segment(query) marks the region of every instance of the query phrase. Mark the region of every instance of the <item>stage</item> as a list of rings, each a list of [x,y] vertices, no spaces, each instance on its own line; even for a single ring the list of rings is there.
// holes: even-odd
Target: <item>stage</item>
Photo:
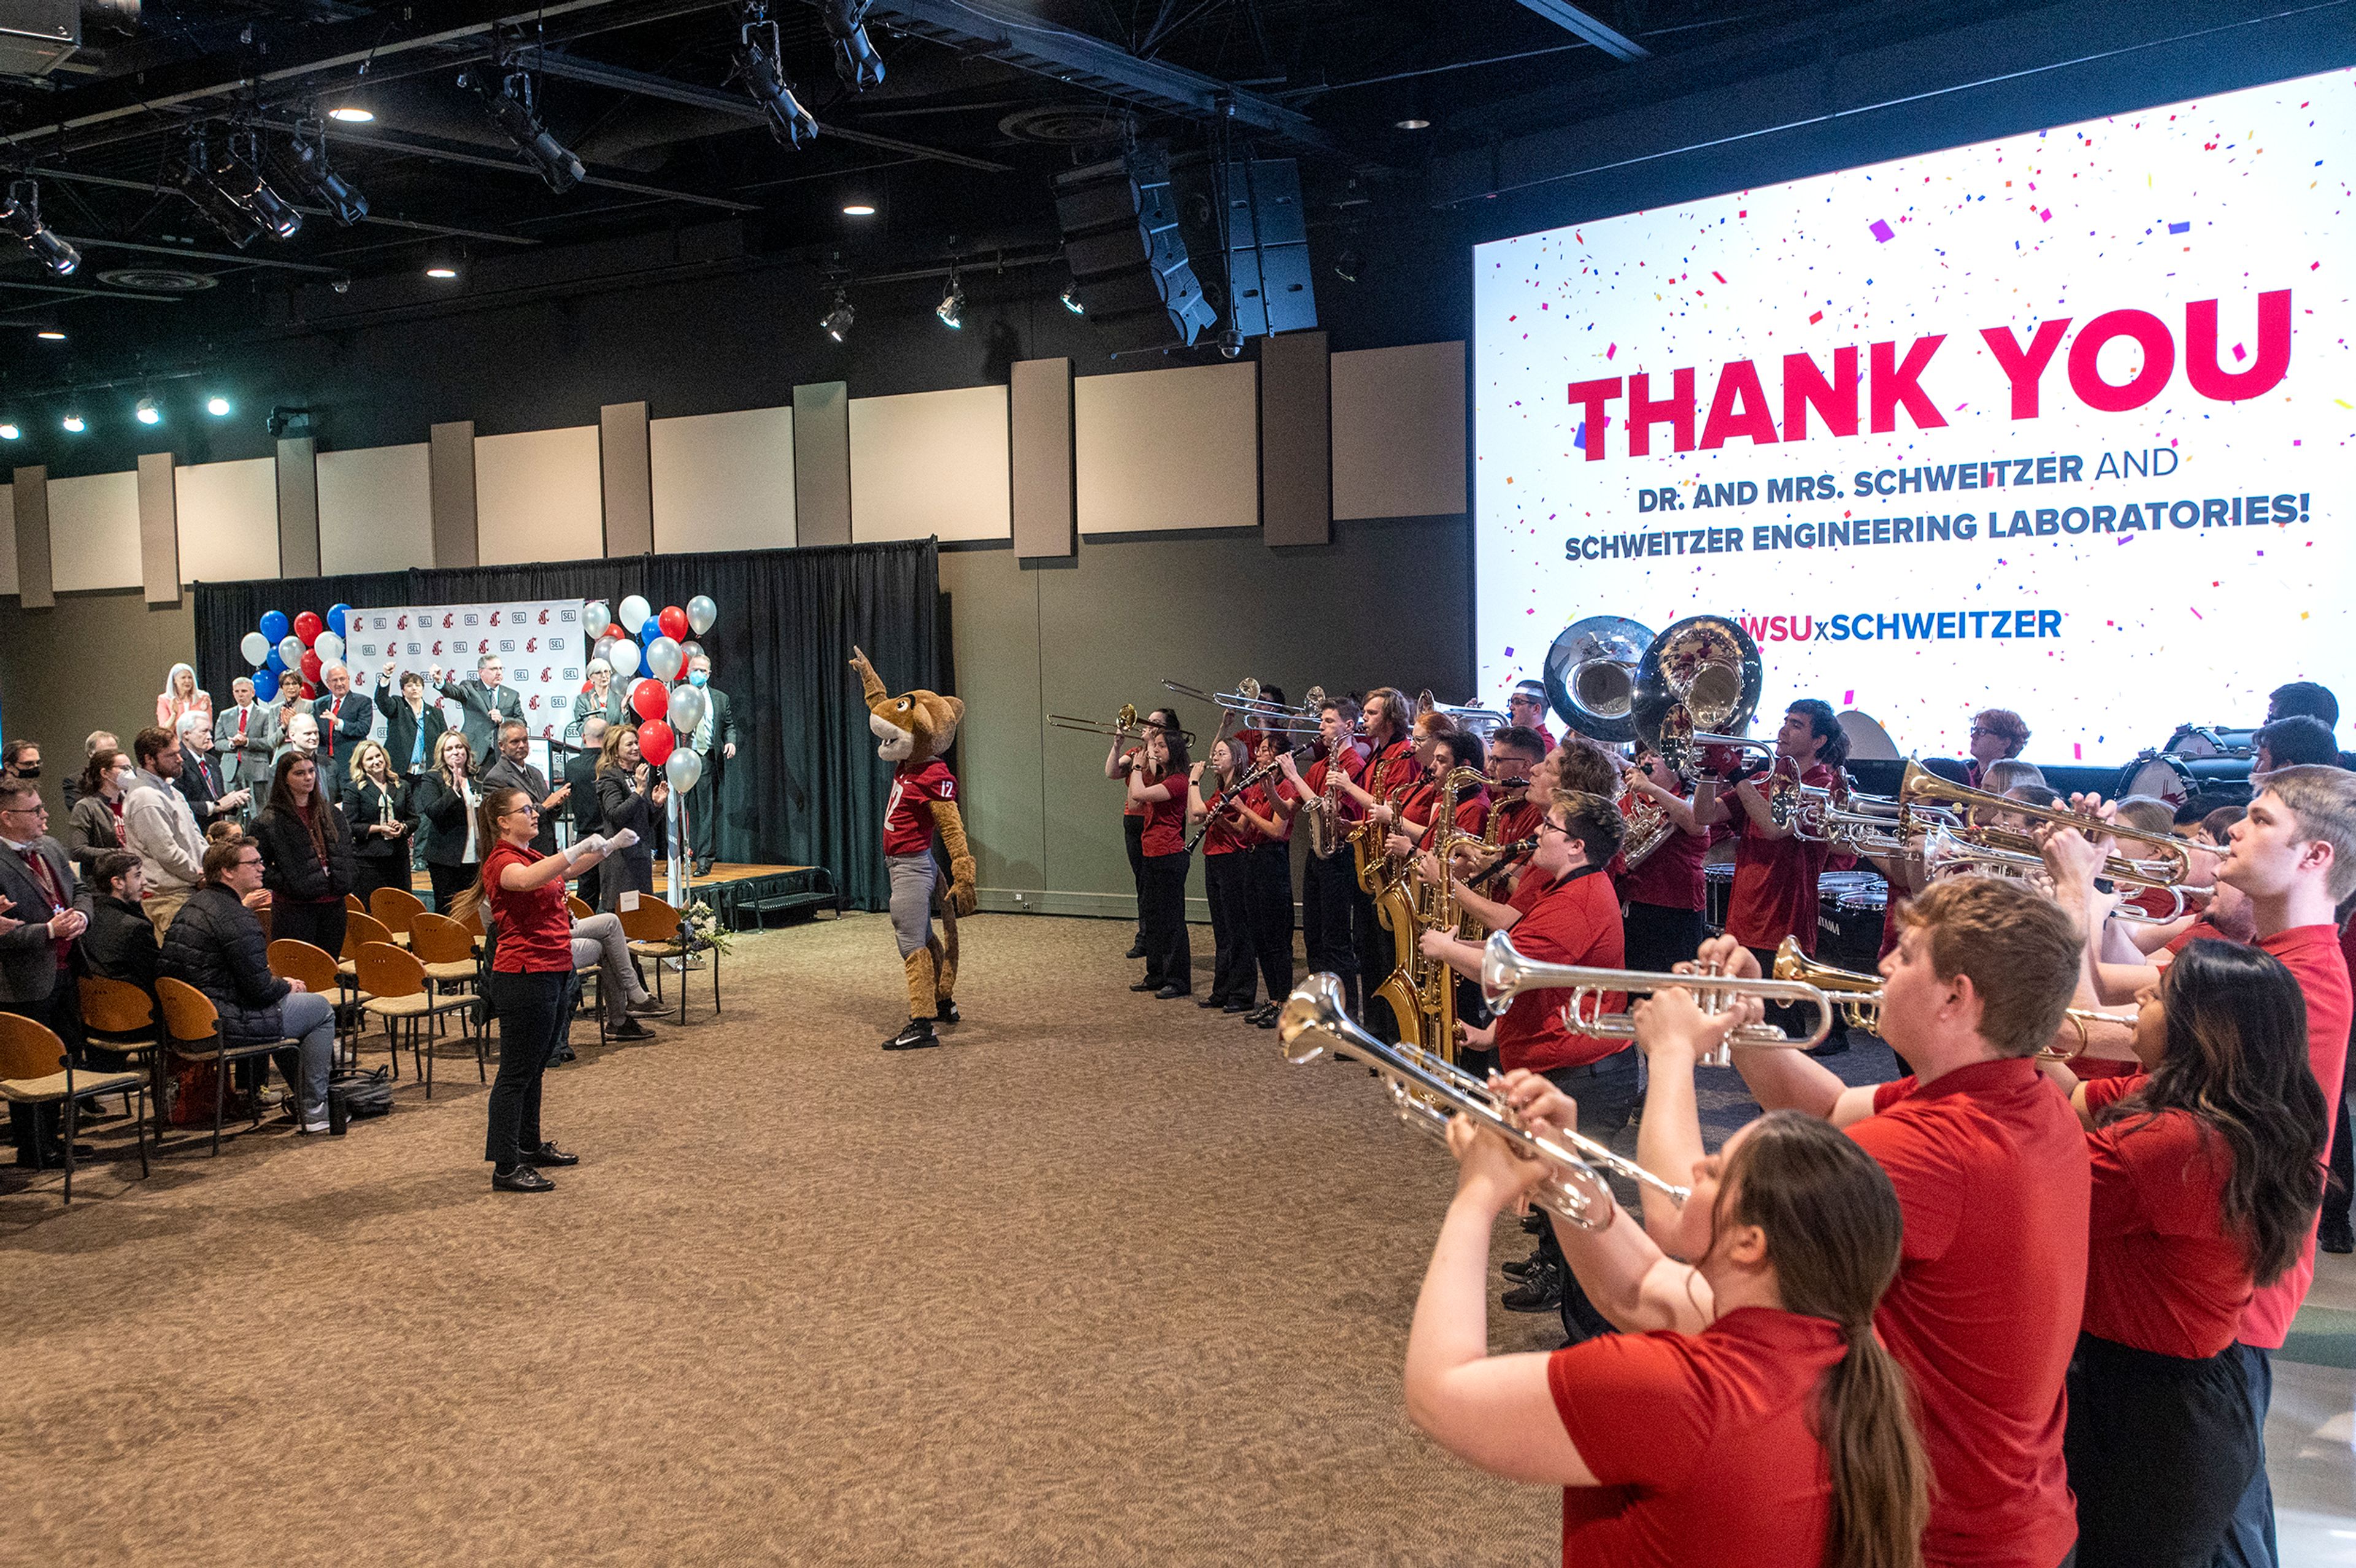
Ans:
[[[821,909],[839,912],[842,904],[831,870],[822,866],[765,865],[716,862],[708,873],[691,878],[691,900],[710,902],[723,927],[732,931],[764,928],[772,916]],[[658,867],[657,891],[662,891],[667,882]]]

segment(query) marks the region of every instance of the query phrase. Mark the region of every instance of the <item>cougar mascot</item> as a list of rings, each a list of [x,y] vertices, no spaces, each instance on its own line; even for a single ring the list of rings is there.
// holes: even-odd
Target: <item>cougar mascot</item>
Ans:
[[[890,876],[890,909],[906,977],[909,1022],[883,1046],[887,1051],[937,1046],[935,1022],[956,1023],[960,1016],[952,997],[958,966],[958,916],[972,913],[977,905],[976,871],[957,804],[957,779],[942,760],[954,740],[964,711],[961,700],[919,688],[894,697],[856,646],[850,664],[861,678],[880,758],[895,765],[883,832],[883,846]],[[947,851],[950,881],[941,887],[932,848],[936,832]],[[937,935],[932,926],[937,912],[942,925]]]

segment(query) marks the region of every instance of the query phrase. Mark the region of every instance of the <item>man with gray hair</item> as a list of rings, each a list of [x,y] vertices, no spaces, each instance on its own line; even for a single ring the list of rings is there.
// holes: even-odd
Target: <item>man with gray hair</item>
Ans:
[[[503,687],[504,667],[498,654],[484,653],[477,660],[477,678],[471,683],[444,678],[444,672],[437,667],[429,673],[429,688],[460,703],[463,712],[463,728],[473,755],[479,759],[495,755],[498,724],[509,720],[522,720],[523,713],[519,695],[512,688]]]
[[[353,689],[352,676],[345,664],[337,660],[322,667],[322,678],[327,693],[313,704],[321,734],[319,788],[329,802],[340,802],[348,778],[351,751],[369,737],[377,716],[373,703]]]
[[[501,724],[498,731],[498,754],[482,775],[485,789],[511,787],[522,790],[540,809],[532,848],[542,856],[555,852],[556,815],[571,797],[570,784],[551,790],[547,775],[529,762],[530,740],[529,727],[521,720],[509,720]]]
[[[252,802],[252,791],[230,787],[213,754],[212,717],[194,709],[177,720],[183,761],[181,772],[175,783],[187,801],[199,827],[208,827],[216,818],[226,816],[233,817]]]
[[[252,790],[268,783],[273,753],[281,736],[276,712],[257,701],[253,680],[241,675],[231,683],[235,702],[215,716],[214,741],[223,775],[231,786]]]
[[[102,749],[112,751],[123,750],[118,738],[113,732],[98,730],[91,732],[85,739],[85,762],[97,755]],[[63,791],[69,813],[83,795],[80,773],[68,775],[63,781]]]

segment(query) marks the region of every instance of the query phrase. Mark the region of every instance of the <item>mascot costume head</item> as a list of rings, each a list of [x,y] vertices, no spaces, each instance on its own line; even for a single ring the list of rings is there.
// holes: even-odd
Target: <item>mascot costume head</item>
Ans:
[[[958,964],[958,916],[972,913],[977,906],[976,872],[957,801],[958,783],[943,761],[965,715],[961,700],[920,688],[894,696],[855,645],[850,666],[859,674],[879,757],[894,764],[893,785],[884,825],[884,847],[890,876],[892,916],[907,983],[908,1026],[884,1043],[886,1050],[906,1050],[938,1044],[935,1023],[959,1021],[953,993]],[[931,848],[937,836],[948,859],[949,882],[942,886]]]

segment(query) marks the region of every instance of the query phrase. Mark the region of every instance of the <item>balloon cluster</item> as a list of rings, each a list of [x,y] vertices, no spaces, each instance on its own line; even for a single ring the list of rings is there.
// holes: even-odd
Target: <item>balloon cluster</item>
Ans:
[[[241,638],[241,652],[253,669],[252,677],[257,698],[265,703],[276,700],[284,684],[294,683],[305,699],[317,696],[324,666],[343,660],[349,606],[337,603],[324,618],[306,610],[290,619],[275,609],[262,615],[257,629]]]
[[[583,630],[593,641],[592,656],[605,659],[626,691],[626,705],[638,719],[637,738],[642,757],[661,768],[673,790],[692,791],[701,777],[701,758],[686,745],[705,716],[708,699],[701,688],[682,682],[690,661],[705,651],[696,639],[708,633],[718,616],[714,601],[699,593],[685,607],[669,606],[657,613],[642,595],[623,598],[616,615],[601,601],[585,606]]]

